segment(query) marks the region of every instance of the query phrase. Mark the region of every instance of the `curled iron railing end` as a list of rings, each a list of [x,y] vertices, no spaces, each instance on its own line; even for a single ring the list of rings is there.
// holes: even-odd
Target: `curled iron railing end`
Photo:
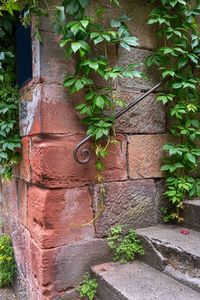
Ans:
[[[86,142],[92,138],[92,135],[88,136],[78,144],[75,148],[73,152],[74,160],[80,164],[85,164],[89,162],[91,158],[91,150],[87,148],[81,148]],[[153,87],[144,94],[141,95],[131,103],[125,108],[118,112],[114,117],[116,119],[120,118],[122,115],[132,108],[138,103],[145,98],[150,94],[155,91],[164,83],[170,79],[167,77]]]
[[[90,149],[86,148],[81,148],[86,142],[90,140],[92,136],[88,136],[78,144],[77,145],[73,151],[73,156],[76,162],[78,162],[80,164],[85,164],[89,162],[91,158],[91,154],[92,154]]]

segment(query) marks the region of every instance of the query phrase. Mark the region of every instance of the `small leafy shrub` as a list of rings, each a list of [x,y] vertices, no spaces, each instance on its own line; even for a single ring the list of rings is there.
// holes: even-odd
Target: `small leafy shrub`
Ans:
[[[15,265],[14,252],[13,250],[11,238],[8,236],[4,235],[0,237],[0,287],[2,287],[7,286],[12,283],[14,278],[16,267]]]
[[[19,95],[16,87],[13,87],[9,84],[4,84],[0,83],[0,164],[3,169],[2,175],[3,180],[10,180],[12,176],[12,172],[14,165],[18,163],[20,157],[21,139],[19,135],[18,114],[19,99]]]
[[[76,289],[79,294],[81,298],[85,297],[89,300],[93,300],[97,292],[97,289],[98,285],[96,279],[92,278],[91,277],[89,273],[85,273],[84,277],[83,275],[83,280],[80,284],[78,288]]]
[[[115,254],[114,253],[113,261],[118,261],[122,263],[127,263],[128,261],[132,261],[135,259],[135,255],[138,254],[144,255],[144,251],[136,234],[136,232],[132,229],[130,229],[126,235],[123,235],[122,228],[122,226],[121,226],[112,227],[107,239],[109,247],[113,250]]]

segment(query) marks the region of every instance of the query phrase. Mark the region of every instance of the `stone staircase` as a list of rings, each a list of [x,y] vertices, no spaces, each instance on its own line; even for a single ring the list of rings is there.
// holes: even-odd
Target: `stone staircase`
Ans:
[[[200,300],[200,200],[193,200],[189,201],[185,201],[185,210],[184,215],[186,228],[172,225],[159,225],[151,227],[139,229],[137,231],[146,254],[141,259],[125,265],[117,263],[108,263],[92,267],[93,275],[98,279],[98,299],[101,300],[189,300]]]

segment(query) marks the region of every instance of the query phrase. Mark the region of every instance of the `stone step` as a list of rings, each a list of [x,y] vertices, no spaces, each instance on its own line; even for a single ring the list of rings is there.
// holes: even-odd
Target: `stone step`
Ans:
[[[152,227],[138,229],[137,232],[142,242],[143,247],[145,251],[145,255],[141,259],[153,267],[174,278],[179,281],[200,292],[200,233],[193,230],[189,230],[189,234],[182,234],[181,232],[183,228],[171,225],[160,225]]]
[[[92,269],[93,275],[97,278],[98,284],[98,298],[101,300],[176,300],[200,300],[200,294],[197,292],[171,278],[140,261],[135,261],[132,263],[123,265],[116,263],[109,263],[101,265],[95,266]]]
[[[198,231],[200,231],[200,199],[196,199],[194,200],[190,200],[184,201],[184,216],[183,214],[184,219],[184,223],[186,227],[192,228]]]

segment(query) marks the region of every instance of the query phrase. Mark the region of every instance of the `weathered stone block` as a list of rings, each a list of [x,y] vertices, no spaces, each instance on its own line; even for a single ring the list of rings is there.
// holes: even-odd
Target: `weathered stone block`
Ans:
[[[31,273],[30,266],[30,235],[27,229],[22,225],[18,222],[13,222],[12,227],[12,239],[17,267],[21,273],[22,273],[25,278],[30,279],[30,271]]]
[[[139,43],[142,48],[153,49],[157,49],[159,45],[159,40],[156,36],[156,26],[150,26],[147,24],[149,15],[152,9],[152,6],[144,0],[120,1],[120,7],[111,4],[105,0],[93,0],[88,8],[88,14],[95,18],[96,18],[95,10],[100,6],[104,6],[105,10],[104,14],[101,19],[101,23],[105,26],[109,28],[110,26],[110,22],[113,18],[117,19],[121,17],[121,15],[125,14],[132,19],[127,23],[127,24],[132,35],[138,37]]]
[[[135,135],[130,137],[129,144],[128,152],[129,158],[129,174],[131,179],[146,178],[156,178],[163,177],[161,170],[160,172],[161,164],[161,159],[164,155],[163,150],[163,146],[167,141],[168,135],[164,134],[150,135]]]
[[[17,194],[17,203],[18,219],[22,225],[27,226],[27,184],[25,181],[21,180],[17,180],[16,182]]]
[[[42,82],[55,83],[62,84],[65,76],[70,74],[74,72],[75,68],[75,62],[72,60],[66,60],[65,52],[63,48],[60,48],[59,44],[60,38],[57,37],[54,33],[42,31],[41,34],[43,42],[40,46],[40,67],[39,65],[40,71],[39,69],[40,75],[40,79]]]
[[[21,91],[20,114],[20,127],[21,135],[31,135],[41,133],[66,133],[75,134],[79,133],[84,132],[84,130],[80,123],[81,123],[80,119],[74,109],[74,103],[72,103],[77,101],[76,97],[69,96],[66,91],[61,85],[53,84],[38,84],[30,89]],[[83,97],[79,92],[78,97]]]
[[[162,104],[157,102],[153,93],[139,103],[125,114],[117,120],[116,125],[116,129],[118,132],[129,133],[164,133],[166,129],[166,108]],[[116,91],[116,97],[122,98],[128,105],[135,99],[141,96],[143,94],[138,92],[126,91]]]
[[[200,231],[200,199],[194,199],[192,200],[188,200],[184,201],[184,209],[183,211],[184,225],[197,231]]]
[[[69,290],[65,291],[59,293],[59,296],[56,297],[55,300],[80,300],[80,296],[79,296],[77,291],[74,289],[70,289],[69,287]]]
[[[46,250],[43,250],[38,247],[37,244],[32,241],[31,248],[32,265],[31,266],[32,271],[32,275],[35,281],[39,283],[41,295],[48,296],[47,299],[54,299],[50,297],[57,295],[61,292],[66,291],[75,287],[79,284],[82,279],[83,274],[87,271],[89,271],[91,266],[96,264],[110,260],[110,251],[105,240],[99,239],[93,239],[93,240],[55,248]],[[41,297],[40,299],[46,299]]]
[[[13,287],[15,292],[18,297],[18,299],[23,300],[28,300],[26,299],[32,300],[31,297],[28,297],[28,282],[20,270],[18,269],[16,274],[15,281]]]
[[[110,183],[104,184],[105,191],[104,200],[104,207],[103,211],[96,221],[95,224],[95,229],[97,237],[102,237],[106,236],[109,231],[111,227],[118,225],[125,225],[129,228],[135,228],[146,227],[151,226],[157,224],[157,217],[156,196],[155,198],[156,192],[155,185],[153,180],[149,179],[145,180],[142,180]],[[94,208],[96,213],[98,213],[99,207],[99,196],[100,186],[96,185],[94,189]]]
[[[161,81],[161,77],[160,76],[157,68],[151,68],[150,72],[144,65],[140,67],[141,71],[145,72],[148,77],[148,79],[133,78],[120,79],[119,82],[120,86],[124,88],[129,88],[134,90],[145,91],[149,90]],[[132,48],[130,52],[128,52],[124,49],[123,48],[119,48],[118,57],[118,64],[123,66],[127,66],[129,64],[139,63],[143,63],[148,56],[152,54],[152,52],[147,50]]]
[[[77,163],[73,157],[73,151],[76,145],[82,140],[83,136],[68,136],[60,137],[58,136],[51,139],[45,139],[33,138],[32,143],[33,141],[30,157],[32,172],[32,180],[34,183],[42,185],[49,188],[54,188],[67,187],[80,186],[95,180],[96,173],[94,163],[94,155],[91,160],[90,163],[83,165]],[[106,169],[104,173],[105,179],[107,181],[122,180],[127,180],[126,159],[127,142],[125,138],[121,135],[117,137],[119,141],[118,145],[111,145],[110,150],[110,155],[105,159]]]
[[[1,224],[4,231],[10,234],[11,234],[12,228],[13,223],[18,219],[20,223],[26,226],[27,220],[27,187],[25,182],[24,181],[13,178],[12,181],[8,182],[4,182],[2,185],[2,189],[1,193],[2,199],[2,224]]]
[[[82,240],[87,240],[93,238],[94,234],[94,229],[93,224],[85,225],[93,219],[93,212],[91,204],[92,200],[88,187],[69,189],[47,190],[32,186],[29,188],[28,197],[28,227],[33,237],[41,248],[49,248],[56,247],[70,243],[73,243]]]
[[[20,152],[21,154],[20,160],[18,164],[15,168],[15,170],[14,175],[18,178],[23,179],[28,182],[29,182],[31,177],[30,162],[29,158],[30,146],[30,141],[29,137],[23,137],[22,140],[22,147]]]
[[[12,223],[12,220],[17,217],[18,213],[18,209],[17,205],[18,201],[17,188],[17,183],[15,179],[13,177],[12,181],[9,181],[2,183],[1,193],[2,201],[3,213],[6,214],[10,215],[10,218],[8,218],[7,222]],[[6,224],[3,224],[3,228],[4,226]],[[5,218],[4,219],[5,221]]]
[[[165,181],[165,179],[155,179],[156,193],[155,198],[156,196],[156,200],[158,219],[158,223],[164,223],[163,217],[165,216],[161,210],[163,207],[169,209],[170,209],[171,204],[164,194],[166,190]]]

